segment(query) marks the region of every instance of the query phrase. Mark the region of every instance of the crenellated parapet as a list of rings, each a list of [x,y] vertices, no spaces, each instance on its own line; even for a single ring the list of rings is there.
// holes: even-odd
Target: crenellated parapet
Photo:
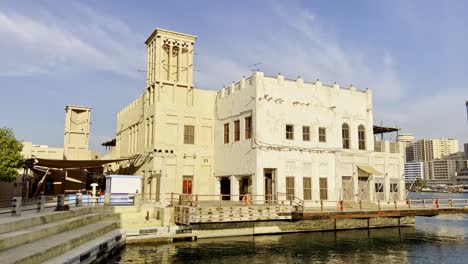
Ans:
[[[352,84],[346,87],[340,85],[335,82],[334,84],[324,84],[318,79],[312,82],[306,81],[299,76],[295,79],[289,79],[280,74],[273,76],[268,76],[261,72],[257,71],[247,78],[243,77],[240,81],[231,84],[222,88],[217,95],[221,102],[228,98],[241,96],[239,92],[250,89],[256,89],[249,94],[255,94],[255,99],[259,102],[267,102],[279,104],[291,104],[295,106],[311,106],[318,101],[328,101],[330,108],[337,107],[332,103],[340,99],[347,100],[351,100],[356,99],[360,100],[362,104],[367,105],[366,109],[372,109],[372,94],[371,89],[359,90]]]

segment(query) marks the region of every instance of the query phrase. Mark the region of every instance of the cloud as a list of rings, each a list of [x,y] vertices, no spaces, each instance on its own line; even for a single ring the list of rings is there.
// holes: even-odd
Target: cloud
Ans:
[[[466,119],[463,105],[467,89],[461,90],[448,87],[441,92],[435,93],[430,89],[421,95],[412,90],[415,84],[402,81],[401,76],[405,74],[399,72],[398,58],[389,50],[374,49],[371,42],[366,46],[351,46],[346,39],[340,38],[329,24],[311,10],[291,3],[287,8],[280,5],[273,6],[268,15],[259,18],[246,14],[243,20],[236,20],[236,23],[249,22],[238,27],[243,30],[230,32],[235,38],[215,41],[220,48],[215,46],[201,47],[202,54],[196,61],[203,72],[196,72],[195,77],[201,87],[208,87],[218,89],[234,80],[239,80],[241,76],[251,74],[247,66],[254,63],[261,62],[258,68],[268,74],[272,75],[280,72],[287,77],[294,78],[299,75],[306,80],[314,80],[318,78],[326,83],[338,82],[342,86],[347,88],[351,83],[360,89],[372,88],[374,98],[374,121],[379,124],[382,119],[384,125],[392,126],[396,125],[406,131],[414,133],[416,138],[429,137],[437,138],[444,137],[459,138],[460,142],[468,140],[466,136]],[[418,30],[421,24],[415,23],[413,30]],[[224,20],[235,20],[235,17],[225,17]]]
[[[413,133],[417,139],[426,138],[451,138],[458,139],[460,144],[468,142],[468,130],[465,103],[468,87],[464,87],[465,89],[452,88],[446,89],[437,93],[424,96],[425,97],[415,98],[407,103],[398,105],[390,109],[383,109],[379,116],[390,118],[398,121],[398,126],[403,128],[404,131]]]
[[[242,75],[249,75],[250,71],[247,66],[258,62],[262,62],[257,68],[269,75],[280,73],[289,78],[300,76],[306,80],[312,81],[318,78],[324,82],[330,84],[336,81],[343,87],[347,87],[352,84],[362,90],[368,87],[372,89],[378,102],[394,102],[404,96],[404,90],[394,66],[395,60],[390,52],[385,50],[371,52],[363,48],[351,48],[346,45],[347,41],[335,36],[333,30],[324,26],[325,22],[311,10],[292,4],[287,7],[275,4],[268,15],[259,18],[247,15],[243,20],[235,20],[246,23],[239,26],[240,32],[229,32],[236,37],[228,40],[217,40],[219,46],[201,47],[202,55],[194,59],[202,71],[195,73],[195,78],[202,87],[207,86],[218,89],[234,80],[239,80]],[[225,20],[234,20],[235,18],[226,17]]]
[[[34,16],[27,13],[21,13],[7,8],[0,10],[0,58],[0,76],[61,75],[71,72],[75,73],[84,70],[103,70],[137,78],[142,76],[135,71],[144,61],[145,50],[143,45],[138,45],[144,37],[132,32],[128,25],[114,17],[96,12],[82,4],[74,3],[69,8],[74,11],[65,20],[57,10],[47,10],[36,7]]]

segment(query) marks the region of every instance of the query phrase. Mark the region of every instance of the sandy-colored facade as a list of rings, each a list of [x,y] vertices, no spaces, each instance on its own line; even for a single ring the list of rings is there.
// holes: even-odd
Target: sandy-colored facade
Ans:
[[[135,157],[132,161],[115,164],[109,171],[143,176],[143,192],[145,196],[161,200],[161,196],[168,192],[211,195],[224,194],[235,200],[245,193],[272,197],[279,193],[289,193],[301,199],[312,200],[403,200],[403,179],[404,151],[400,143],[374,142],[372,96],[371,90],[359,91],[354,87],[342,88],[337,85],[324,85],[320,81],[308,82],[301,79],[289,80],[280,75],[273,77],[257,72],[218,92],[193,88],[193,56],[195,36],[160,29],[156,29],[147,40],[148,57],[147,83],[144,93],[118,113],[116,139],[108,158]]]
[[[125,162],[112,169],[125,173],[143,176],[142,190],[150,197],[160,199],[160,194],[171,192],[182,193],[213,193],[213,130],[214,126],[213,119],[214,104],[216,92],[193,88],[193,48],[195,36],[159,29],[153,32],[146,42],[148,50],[148,71],[146,88],[144,93],[117,114],[116,146],[112,148],[110,157],[130,157],[138,154],[140,158],[135,162]]]

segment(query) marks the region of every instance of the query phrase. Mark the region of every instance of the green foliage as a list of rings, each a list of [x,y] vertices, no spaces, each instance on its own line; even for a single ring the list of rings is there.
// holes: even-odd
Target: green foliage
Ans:
[[[0,181],[10,182],[15,180],[18,174],[18,169],[22,167],[24,163],[24,159],[21,154],[21,151],[23,147],[22,143],[16,139],[11,129],[5,128],[0,128]]]
[[[421,188],[421,189],[426,187],[426,181],[422,179],[416,179],[415,183],[414,184],[416,187]]]
[[[421,179],[416,179],[412,185],[410,191],[419,191],[424,188],[427,186],[425,185],[427,185],[425,180]]]

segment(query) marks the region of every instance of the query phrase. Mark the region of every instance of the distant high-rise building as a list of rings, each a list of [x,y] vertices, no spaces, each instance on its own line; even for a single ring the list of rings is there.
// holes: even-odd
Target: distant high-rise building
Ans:
[[[424,162],[412,161],[414,162],[405,163],[404,168],[405,181],[408,182],[412,182],[417,179],[423,179],[424,177]]]
[[[427,182],[427,184],[431,186],[442,185],[449,185],[456,184],[456,180],[457,172],[467,167],[467,160],[433,160],[424,162],[424,178]]]
[[[468,143],[465,143],[464,146],[464,153],[465,159],[468,159]]]
[[[422,139],[415,141],[413,146],[414,154],[414,160],[419,161],[428,161],[437,159],[441,159],[445,155],[449,155],[458,152],[459,150],[458,140],[442,138],[443,139]]]
[[[403,143],[403,147],[405,148],[406,157],[405,158],[405,162],[410,162],[414,160],[414,153],[413,148],[414,138],[413,134],[409,133],[402,133],[398,135],[398,141]]]

